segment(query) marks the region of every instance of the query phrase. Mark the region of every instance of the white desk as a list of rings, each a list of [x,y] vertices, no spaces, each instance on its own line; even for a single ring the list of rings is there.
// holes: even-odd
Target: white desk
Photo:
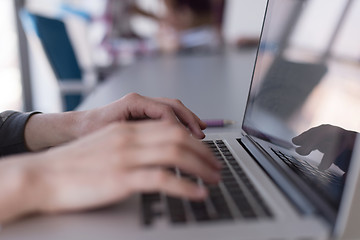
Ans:
[[[255,49],[247,50],[228,50],[219,54],[187,55],[176,57],[160,57],[153,59],[144,59],[134,65],[113,74],[111,78],[97,88],[84,102],[79,109],[81,110],[88,109],[104,105],[110,103],[131,92],[136,92],[143,95],[154,97],[161,97],[178,98],[201,118],[205,119],[220,118],[235,120],[237,125],[226,129],[228,130],[237,127],[241,124],[247,98],[256,53]]]

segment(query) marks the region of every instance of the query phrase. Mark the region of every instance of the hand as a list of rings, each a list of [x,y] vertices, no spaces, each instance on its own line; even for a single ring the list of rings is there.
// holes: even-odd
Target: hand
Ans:
[[[153,98],[145,97],[135,93],[130,93],[119,100],[103,107],[87,111],[77,112],[72,112],[53,114],[41,114],[31,117],[25,128],[25,136],[26,142],[30,150],[37,151],[47,148],[60,145],[82,137],[115,122],[120,122],[149,119],[158,120],[164,120],[179,124],[180,123],[184,126],[189,129],[193,136],[200,139],[206,137],[202,131],[206,128],[206,123],[202,122],[196,115],[183,105],[181,101],[175,99],[159,98]]]
[[[38,211],[43,212],[58,212],[79,210],[97,207],[117,202],[136,192],[163,192],[169,195],[188,198],[194,200],[200,200],[205,198],[207,194],[206,190],[195,185],[187,180],[180,179],[165,169],[169,167],[177,167],[185,172],[201,177],[205,182],[216,183],[220,180],[219,170],[221,166],[211,152],[204,144],[190,136],[187,131],[170,121],[146,121],[148,122],[114,123],[86,137],[66,145],[51,149],[46,152],[35,154],[35,159],[21,161],[21,168],[27,177],[26,181],[27,197],[22,201],[31,201],[32,208],[26,212]],[[18,202],[17,206],[23,204]]]
[[[150,119],[170,121],[176,123],[180,121],[183,125],[187,127],[194,136],[200,139],[206,137],[202,131],[206,128],[206,124],[199,119],[196,115],[183,105],[181,101],[176,99],[158,98],[153,98],[145,97],[135,93],[132,93],[125,96],[119,100],[103,107],[85,112],[82,118],[84,123],[84,133],[92,132],[112,122],[125,121]]]
[[[321,170],[326,170],[334,163],[345,171],[347,170],[347,164],[343,161],[349,161],[350,159],[337,158],[346,150],[352,150],[357,134],[356,132],[348,131],[336,126],[328,125],[320,125],[320,126],[312,128],[308,130],[296,137],[292,139],[294,144],[299,145],[296,149],[297,153],[304,156],[310,154],[313,150],[318,150],[324,154],[324,155],[318,167]]]

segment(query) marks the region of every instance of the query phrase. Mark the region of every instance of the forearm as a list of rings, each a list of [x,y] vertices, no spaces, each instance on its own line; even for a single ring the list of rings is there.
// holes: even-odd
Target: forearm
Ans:
[[[32,151],[37,151],[62,144],[73,140],[77,138],[81,135],[81,117],[82,112],[68,112],[64,113],[44,114],[38,114],[31,117],[28,122],[25,128],[25,140],[28,148]]]

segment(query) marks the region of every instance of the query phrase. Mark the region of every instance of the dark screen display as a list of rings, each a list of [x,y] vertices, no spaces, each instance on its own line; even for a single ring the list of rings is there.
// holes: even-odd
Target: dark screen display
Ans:
[[[277,155],[306,182],[331,203],[334,207],[338,208],[356,136],[360,129],[360,31],[354,22],[354,16],[360,16],[360,0],[349,6],[349,1],[341,0],[330,1],[324,0],[270,0],[268,6],[249,98],[244,120],[243,127],[248,134],[267,141],[286,149],[285,153],[275,149],[271,150]]]

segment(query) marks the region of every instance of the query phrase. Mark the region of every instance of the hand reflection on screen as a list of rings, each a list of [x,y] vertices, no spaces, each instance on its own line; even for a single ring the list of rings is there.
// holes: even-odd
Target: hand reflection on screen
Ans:
[[[356,137],[357,132],[352,131],[348,131],[342,128],[336,126],[328,125],[321,125],[310,129],[304,132],[298,136],[292,139],[293,143],[299,146],[295,149],[297,153],[304,156],[309,155],[313,150],[318,150],[324,154],[322,159],[318,167],[320,171],[321,170],[325,170],[329,168],[333,163],[345,172],[347,172],[348,167]]]

